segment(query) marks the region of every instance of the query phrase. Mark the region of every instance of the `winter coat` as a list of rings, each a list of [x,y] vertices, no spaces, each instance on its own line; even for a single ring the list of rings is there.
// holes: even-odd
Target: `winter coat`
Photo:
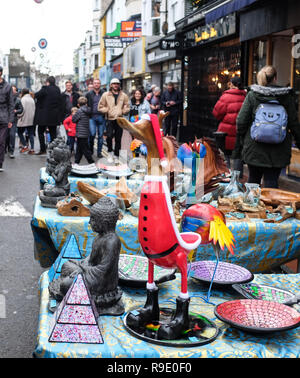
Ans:
[[[8,123],[12,123],[14,120],[14,102],[12,90],[11,86],[3,79],[2,78],[2,82],[0,84],[0,127],[7,127]]]
[[[23,106],[18,94],[14,94],[16,95],[13,95],[14,99],[14,123],[17,124],[18,120],[18,115],[21,115],[23,112]]]
[[[119,95],[117,100],[117,104],[115,104],[115,98],[112,92],[108,91],[103,94],[98,105],[98,111],[106,115],[106,119],[111,120],[115,120],[119,117],[121,117],[129,113],[130,109],[129,100],[128,96],[122,91],[119,92]]]
[[[62,116],[61,120],[64,121],[67,117],[71,115],[71,110],[73,107],[77,107],[78,103],[78,100],[80,96],[79,93],[75,92],[72,92],[71,96],[67,94],[66,90],[65,92],[62,93]],[[70,101],[70,97],[72,96],[72,101]]]
[[[61,124],[62,120],[62,98],[60,90],[56,85],[49,85],[47,86],[43,86],[40,91],[35,94],[35,97],[38,102],[38,113],[35,118],[35,123],[39,125],[46,126],[57,126]]]
[[[145,99],[144,100],[141,104],[137,105],[131,101],[130,102],[130,109],[129,118],[131,115],[131,111],[135,109],[139,110],[138,111],[138,115],[140,119],[144,114],[152,113],[151,112],[151,110],[149,102]]]
[[[73,123],[72,120],[72,115],[69,115],[63,122],[63,124],[66,130],[68,136],[75,137],[76,135],[76,123]]]
[[[259,167],[275,168],[283,168],[290,164],[291,154],[292,138],[294,137],[297,146],[300,150],[300,126],[298,120],[298,115],[296,110],[295,101],[292,89],[288,87],[266,86],[253,85],[244,102],[237,119],[237,128],[241,150],[242,159],[247,164]],[[252,139],[250,134],[251,126],[255,118],[255,113],[258,106],[262,103],[274,100],[277,100],[285,108],[288,115],[287,135],[284,141],[279,144],[270,144],[257,142]],[[240,157],[237,149],[232,157],[236,158]]]
[[[92,111],[93,107],[93,104],[94,100],[95,92],[96,91],[92,90],[88,92],[85,97],[87,98],[88,102],[88,108],[89,106]],[[101,89],[99,93],[100,95],[100,101],[102,96],[106,91],[103,89]]]
[[[174,89],[170,92],[167,90],[163,92],[161,99],[161,104],[163,108],[164,111],[166,111],[170,112],[170,115],[179,115],[180,111],[181,105],[183,102],[182,96],[180,92],[175,89]],[[167,102],[171,102],[169,101],[174,101],[176,105],[170,106],[166,106]]]
[[[30,94],[26,94],[21,98],[21,102],[23,107],[23,113],[20,115],[18,117],[17,127],[25,127],[32,126],[34,125],[35,107],[35,102]]]
[[[84,106],[80,107],[76,113],[72,116],[72,122],[76,124],[76,137],[79,138],[88,138],[89,136],[89,125],[91,110],[88,106],[84,105]]]
[[[246,91],[239,89],[233,89],[235,88],[225,91],[216,104],[213,110],[212,114],[217,120],[221,121],[218,127],[218,131],[227,133],[225,140],[225,149],[231,151],[234,149],[236,140],[236,120],[238,115],[246,96]]]

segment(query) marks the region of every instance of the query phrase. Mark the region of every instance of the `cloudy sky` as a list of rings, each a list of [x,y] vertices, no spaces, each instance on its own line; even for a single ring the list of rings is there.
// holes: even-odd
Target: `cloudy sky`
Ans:
[[[44,67],[50,66],[52,74],[58,74],[62,73],[67,74],[73,73],[73,52],[84,40],[86,31],[92,29],[92,8],[93,0],[43,0],[41,4],[37,4],[34,0],[0,0],[1,6],[0,39],[0,50],[4,53],[8,53],[10,48],[19,48],[23,56],[31,62],[35,61],[37,66],[44,72]],[[44,51],[38,47],[38,43],[41,38],[45,38],[48,42],[48,46]],[[32,52],[33,47],[36,51]]]

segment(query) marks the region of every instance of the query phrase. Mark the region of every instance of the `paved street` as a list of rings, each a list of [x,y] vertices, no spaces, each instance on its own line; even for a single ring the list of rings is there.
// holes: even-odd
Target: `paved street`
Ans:
[[[0,357],[31,357],[35,344],[39,309],[38,288],[38,281],[42,271],[38,263],[33,258],[33,239],[30,224],[34,201],[39,189],[39,168],[45,165],[45,156],[20,155],[17,151],[15,159],[6,158],[5,165],[5,172],[1,173],[0,180],[0,253],[1,257],[0,272],[0,293],[2,300],[5,299],[5,314],[0,312]],[[14,210],[12,217],[5,214],[3,203],[6,199],[5,207]]]

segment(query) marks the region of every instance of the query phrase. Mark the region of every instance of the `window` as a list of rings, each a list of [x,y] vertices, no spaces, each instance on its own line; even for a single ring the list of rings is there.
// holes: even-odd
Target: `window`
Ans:
[[[99,26],[95,26],[95,42],[99,42]]]
[[[151,12],[152,20],[151,18],[152,24],[152,35],[160,35],[160,3],[162,2],[158,1],[152,0],[152,5]]]
[[[94,69],[97,69],[99,65],[99,54],[96,54],[95,56],[94,65]]]

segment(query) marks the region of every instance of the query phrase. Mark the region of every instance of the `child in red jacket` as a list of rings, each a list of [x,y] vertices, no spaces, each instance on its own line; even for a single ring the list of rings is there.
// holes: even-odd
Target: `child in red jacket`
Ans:
[[[69,145],[71,152],[72,154],[74,150],[75,139],[76,133],[76,123],[73,123],[72,120],[72,116],[77,112],[78,108],[74,107],[71,110],[71,115],[66,118],[63,122],[65,128],[67,133],[68,138],[67,139],[67,145]]]

